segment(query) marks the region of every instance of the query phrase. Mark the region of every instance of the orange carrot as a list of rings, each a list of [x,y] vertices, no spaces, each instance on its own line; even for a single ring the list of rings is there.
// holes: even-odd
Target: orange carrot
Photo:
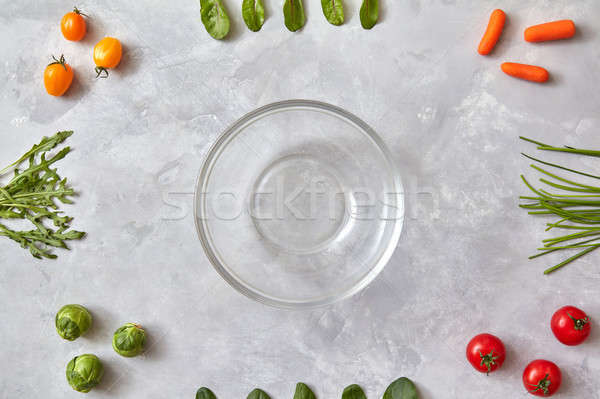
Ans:
[[[539,42],[553,40],[565,39],[573,37],[575,33],[575,26],[573,20],[559,20],[561,21],[556,21],[533,26],[530,27],[525,30],[524,35],[525,40],[529,42]]]
[[[506,62],[501,65],[501,69],[507,74],[514,77],[540,83],[548,81],[549,75],[548,71],[542,67],[516,63]]]
[[[492,12],[487,28],[479,45],[478,50],[479,54],[486,55],[490,53],[496,44],[502,32],[505,23],[506,15],[501,9],[497,9]]]

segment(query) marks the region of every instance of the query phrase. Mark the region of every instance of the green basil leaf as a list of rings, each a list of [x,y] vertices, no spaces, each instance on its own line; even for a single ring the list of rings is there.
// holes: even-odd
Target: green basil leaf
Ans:
[[[294,32],[300,29],[304,26],[305,22],[305,17],[302,0],[285,0],[283,8],[284,17],[285,25],[290,31]]]
[[[326,18],[331,24],[336,25],[340,25],[344,23],[344,16],[343,5],[342,0],[321,0],[323,12]]]
[[[360,11],[360,17],[361,23],[364,29],[370,29],[377,23],[378,17],[378,0],[363,0],[363,2]]]
[[[383,396],[383,399],[418,399],[418,394],[415,385],[409,378],[403,377],[392,382],[386,390]]]
[[[247,399],[270,399],[269,395],[260,389],[256,388],[258,389],[254,389],[247,397]]]
[[[211,390],[205,387],[201,387],[197,392],[196,395],[196,399],[217,399],[216,397]]]
[[[314,394],[310,388],[305,384],[301,382],[299,382],[298,384],[297,382],[295,393],[293,399],[316,399],[315,395]]]
[[[228,34],[230,27],[230,22],[229,17],[221,1],[222,0],[200,0],[201,14],[201,19],[208,33],[214,38],[219,40],[224,38]]]
[[[264,6],[263,5],[262,0],[243,0],[242,5],[242,15],[245,22],[247,26],[251,31],[256,32],[260,30],[263,25],[265,18]]]
[[[342,395],[342,399],[367,399],[365,394],[361,387],[355,384],[352,384],[345,388]]]

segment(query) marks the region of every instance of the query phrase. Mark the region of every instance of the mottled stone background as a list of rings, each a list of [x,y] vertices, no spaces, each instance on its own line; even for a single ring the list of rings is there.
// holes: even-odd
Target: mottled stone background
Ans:
[[[520,374],[528,361],[540,357],[554,360],[566,375],[560,398],[600,399],[600,325],[595,323],[588,343],[570,349],[556,342],[549,328],[550,315],[559,306],[573,303],[600,320],[600,254],[594,254],[553,275],[542,276],[543,268],[561,260],[564,254],[527,261],[543,237],[544,220],[529,217],[517,207],[519,194],[526,192],[518,176],[524,172],[533,177],[519,151],[536,152],[517,138],[521,133],[551,143],[599,147],[600,1],[381,0],[381,22],[371,31],[363,31],[358,18],[359,0],[345,0],[347,23],[339,28],[326,23],[318,0],[304,0],[308,22],[302,31],[293,35],[284,28],[280,1],[265,0],[268,18],[260,34],[247,31],[240,16],[240,1],[224,0],[232,18],[232,32],[226,41],[211,40],[200,21],[198,1],[86,1],[76,4],[90,15],[90,32],[82,43],[65,42],[59,31],[60,17],[74,5],[71,1],[0,1],[0,39],[2,43],[0,82],[1,163],[6,165],[44,136],[65,128],[77,131],[69,141],[74,151],[58,166],[81,194],[67,211],[75,216],[74,227],[88,231],[88,238],[59,253],[58,261],[38,261],[6,239],[0,239],[0,359],[0,391],[3,398],[81,398],[66,385],[64,367],[72,356],[90,351],[102,357],[107,370],[104,382],[88,398],[193,398],[196,388],[206,384],[224,399],[242,398],[257,385],[277,399],[291,398],[296,381],[307,381],[321,399],[339,398],[344,385],[361,383],[370,398],[379,398],[389,382],[404,375],[416,381],[423,399],[507,398],[525,397]],[[408,193],[406,224],[396,252],[383,273],[362,293],[339,304],[312,311],[283,311],[252,302],[229,287],[206,261],[194,229],[191,194],[201,161],[209,146],[228,124],[259,105],[290,98],[317,99],[346,108],[371,124],[393,151]],[[463,349],[471,336],[486,330],[504,338],[509,356],[502,370],[487,378],[475,372],[466,362]],[[74,342],[62,341],[54,331],[53,316],[61,305],[72,302],[87,305],[95,316],[92,333]],[[139,321],[148,328],[150,348],[145,356],[133,359],[118,358],[109,345],[113,330],[126,321]],[[76,80],[65,98],[52,98],[45,93],[41,76],[51,54],[64,54],[76,71]],[[574,18],[580,32],[570,41],[534,45],[523,41],[523,29],[529,25],[562,18]],[[105,34],[120,38],[125,46],[123,61],[106,81],[93,78],[92,46]],[[501,7],[509,14],[505,32],[493,55],[482,58],[475,50],[492,8]],[[500,63],[507,60],[545,65],[553,76],[549,84],[539,85],[511,79],[500,72]],[[599,161],[546,156],[599,173]]]

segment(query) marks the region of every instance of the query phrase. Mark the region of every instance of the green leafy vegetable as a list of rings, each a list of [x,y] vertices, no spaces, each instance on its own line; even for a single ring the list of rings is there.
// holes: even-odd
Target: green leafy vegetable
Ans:
[[[242,15],[245,22],[248,28],[252,31],[256,32],[260,30],[263,25],[265,18],[264,6],[263,5],[262,0],[243,0],[242,5]]]
[[[531,168],[547,176],[538,180],[554,189],[562,190],[560,194],[550,192],[545,189],[536,189],[521,175],[522,181],[536,196],[521,196],[520,199],[528,202],[519,206],[529,210],[528,214],[537,215],[554,215],[559,219],[555,222],[546,224],[546,231],[553,229],[566,230],[567,234],[542,240],[544,246],[537,249],[542,252],[529,257],[531,259],[561,250],[580,250],[576,254],[545,270],[543,274],[549,274],[600,247],[600,186],[581,183],[554,174],[532,163]],[[600,157],[600,151],[581,149],[570,147],[555,147],[523,137],[519,137],[524,140],[536,144],[540,150],[569,153],[587,156]],[[521,154],[531,160],[552,167],[593,179],[600,179],[599,176],[575,170],[537,159],[525,154]]]
[[[367,399],[365,394],[361,387],[355,384],[352,384],[345,388],[342,395],[342,399]]]
[[[297,382],[295,393],[293,399],[316,399],[315,395],[314,394],[310,388],[305,384],[301,382],[299,382],[298,384]]]
[[[392,382],[386,390],[383,396],[383,399],[418,399],[418,394],[415,385],[409,378],[403,377]]]
[[[92,323],[92,316],[86,308],[77,304],[70,304],[62,307],[57,313],[55,317],[55,325],[57,333],[63,338],[67,340],[72,341],[76,339],[87,331],[90,327]]]
[[[269,395],[260,389],[256,388],[258,389],[254,389],[247,397],[247,399],[270,399]]]
[[[361,23],[364,29],[370,29],[374,27],[377,22],[379,13],[378,10],[378,0],[364,0],[360,9],[360,17]]]
[[[321,0],[323,12],[326,18],[331,24],[336,25],[342,25],[344,22],[344,13],[342,0]]]
[[[117,329],[114,334],[112,344],[114,350],[123,357],[134,357],[138,355],[143,351],[146,337],[145,330],[139,325],[135,323],[126,323],[126,324]]]
[[[74,357],[67,365],[66,372],[66,378],[71,387],[76,391],[86,393],[99,384],[103,376],[104,372],[103,366],[99,358],[92,354],[82,354],[84,355]]]
[[[0,236],[5,236],[20,244],[22,248],[28,249],[35,258],[57,258],[47,246],[69,249],[64,241],[82,238],[86,233],[69,229],[72,218],[68,216],[64,216],[55,201],[67,204],[73,203],[68,197],[75,195],[74,190],[67,185],[67,179],[59,176],[56,169],[52,169],[51,165],[68,155],[70,148],[66,147],[47,159],[47,153],[74,133],[71,131],[57,132],[53,137],[43,137],[39,144],[35,145],[19,159],[0,171],[0,175],[5,174],[14,167],[14,174],[11,180],[4,186],[0,185],[0,219],[24,219],[29,221],[36,229],[25,231],[15,231],[0,222]],[[43,221],[51,221],[56,229],[45,226]],[[27,168],[20,170],[19,166],[27,160]]]
[[[305,17],[302,0],[285,0],[283,8],[284,17],[285,25],[290,31],[294,32],[300,29],[304,26],[305,22]]]
[[[223,5],[221,0],[200,0],[201,14],[201,19],[208,33],[214,38],[219,40],[224,38],[229,33],[230,25],[229,17]]]
[[[209,389],[205,387],[202,387],[197,391],[195,399],[217,399],[213,392]]]

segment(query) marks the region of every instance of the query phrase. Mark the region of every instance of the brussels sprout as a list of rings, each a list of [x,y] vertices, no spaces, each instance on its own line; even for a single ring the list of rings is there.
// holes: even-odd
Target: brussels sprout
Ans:
[[[57,332],[64,339],[72,341],[76,339],[87,331],[90,327],[92,323],[92,316],[86,308],[80,305],[74,304],[70,304],[62,307],[55,316],[55,324]]]
[[[127,323],[116,330],[113,337],[112,346],[117,353],[125,357],[134,357],[141,353],[143,349],[145,341],[145,331],[140,325],[133,323]]]
[[[66,378],[72,388],[77,391],[87,393],[94,387],[99,384],[102,378],[104,371],[101,361],[94,354],[83,354],[72,359],[68,364],[66,370]]]

